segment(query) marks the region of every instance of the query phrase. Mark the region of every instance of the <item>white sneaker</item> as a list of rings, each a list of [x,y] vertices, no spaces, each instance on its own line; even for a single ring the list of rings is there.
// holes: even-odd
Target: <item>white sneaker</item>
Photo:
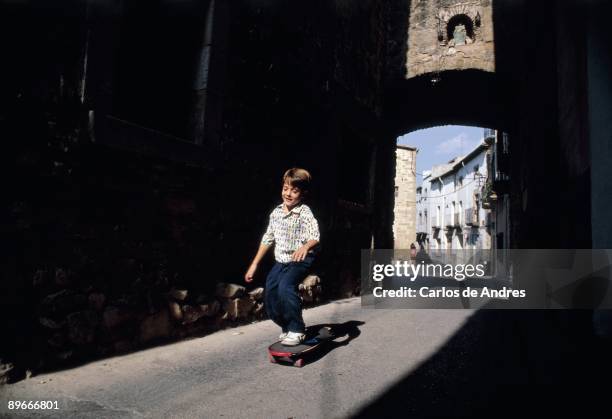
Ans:
[[[286,332],[284,332],[280,334],[279,337],[279,341],[285,340],[284,339],[287,337],[288,333]]]
[[[288,332],[286,337],[281,342],[282,345],[289,346],[295,346],[303,342],[305,338],[305,334],[301,333],[291,332],[292,331]]]

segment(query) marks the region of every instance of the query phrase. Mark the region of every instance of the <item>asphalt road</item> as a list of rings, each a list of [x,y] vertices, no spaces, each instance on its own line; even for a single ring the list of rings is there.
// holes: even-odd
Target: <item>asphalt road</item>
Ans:
[[[72,369],[36,376],[18,383],[0,388],[0,417],[124,418],[138,417],[193,418],[332,418],[353,416],[387,392],[393,385],[411,375],[423,362],[431,358],[465,323],[474,312],[470,310],[402,310],[362,309],[359,298],[334,302],[304,311],[306,325],[329,323],[341,326],[348,334],[329,347],[329,351],[302,368],[270,364],[266,350],[280,331],[270,320],[222,331],[203,337],[97,361]],[[8,411],[8,400],[57,400],[59,411]]]

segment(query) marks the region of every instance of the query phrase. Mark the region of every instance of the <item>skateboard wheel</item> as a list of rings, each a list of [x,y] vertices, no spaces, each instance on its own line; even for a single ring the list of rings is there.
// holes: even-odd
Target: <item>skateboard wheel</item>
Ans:
[[[296,367],[300,368],[304,366],[304,361],[303,359],[299,359],[295,361],[293,365]]]
[[[273,355],[269,353],[268,356],[270,362],[273,363],[277,363],[277,361],[275,357]]]

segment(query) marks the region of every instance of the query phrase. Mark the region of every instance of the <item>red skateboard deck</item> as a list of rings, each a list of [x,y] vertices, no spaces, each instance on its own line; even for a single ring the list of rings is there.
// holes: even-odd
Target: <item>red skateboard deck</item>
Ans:
[[[330,328],[326,327],[322,327],[317,329],[307,328],[305,341],[300,344],[295,346],[286,346],[278,341],[268,347],[268,352],[269,359],[271,363],[275,363],[288,364],[297,367],[301,367],[305,365],[305,359],[324,344],[335,338]]]

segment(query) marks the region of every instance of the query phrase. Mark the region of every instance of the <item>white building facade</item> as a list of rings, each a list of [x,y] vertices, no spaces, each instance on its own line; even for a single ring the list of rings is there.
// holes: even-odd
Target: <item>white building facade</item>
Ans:
[[[490,153],[490,141],[485,139],[465,156],[455,158],[446,164],[433,166],[431,170],[424,172],[422,184],[417,190],[416,218],[418,243],[425,249],[490,249],[494,226],[492,222],[490,209],[482,209],[482,191],[487,179],[487,157]]]

